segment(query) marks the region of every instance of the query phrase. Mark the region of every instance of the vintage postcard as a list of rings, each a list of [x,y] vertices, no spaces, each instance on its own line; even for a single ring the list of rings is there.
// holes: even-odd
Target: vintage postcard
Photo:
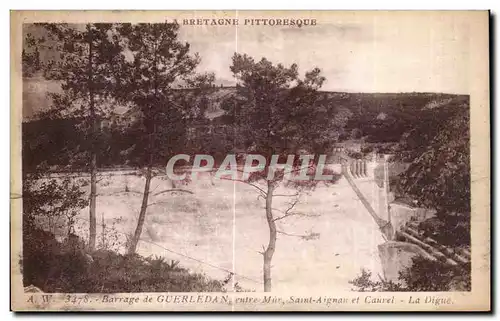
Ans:
[[[490,239],[489,12],[480,11],[12,11],[11,16],[11,310],[18,311],[490,311]]]

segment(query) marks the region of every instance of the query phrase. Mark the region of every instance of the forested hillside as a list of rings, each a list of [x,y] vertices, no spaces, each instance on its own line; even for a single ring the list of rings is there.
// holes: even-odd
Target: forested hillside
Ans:
[[[468,105],[468,96],[434,93],[367,93],[321,92],[323,96],[318,107],[332,111],[332,115],[343,117],[347,119],[346,125],[339,131],[339,141],[361,139],[368,143],[376,143],[399,142],[403,135],[411,130],[418,124],[432,119],[434,114],[448,106],[464,103]],[[79,123],[70,119],[64,120],[41,119],[40,115],[50,107],[50,98],[39,92],[32,83],[24,92],[23,121],[23,161],[26,169],[42,164],[64,166],[70,166],[74,169],[82,165],[72,154],[79,154],[86,137],[84,132],[77,136],[71,134],[79,129],[74,124]],[[201,152],[215,154],[224,154],[236,148],[231,137],[231,128],[237,121],[231,111],[231,106],[237,98],[237,87],[214,87],[206,90],[206,94],[198,103],[199,113],[188,126],[192,128],[191,142],[189,146],[190,152]],[[133,133],[131,128],[119,129],[121,122],[126,122],[128,114],[103,120],[104,129],[100,137],[99,162],[101,167],[107,167],[128,165],[134,166],[123,157],[125,151],[131,147],[126,137]],[[190,90],[181,88],[177,90],[189,97]],[[43,83],[43,87],[57,88],[53,83]],[[68,138],[73,141],[68,145]]]

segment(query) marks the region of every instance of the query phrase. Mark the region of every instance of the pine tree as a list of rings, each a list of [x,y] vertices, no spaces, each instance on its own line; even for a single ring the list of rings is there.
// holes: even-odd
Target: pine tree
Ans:
[[[133,106],[137,115],[136,122],[132,126],[134,132],[133,139],[133,145],[129,150],[128,158],[135,164],[145,168],[145,183],[141,207],[136,228],[128,247],[129,254],[135,253],[144,225],[150,194],[150,187],[154,174],[154,165],[165,166],[167,158],[178,152],[185,152],[186,140],[186,130],[189,121],[196,116],[197,100],[200,88],[212,88],[213,76],[200,76],[193,78],[195,69],[200,60],[198,56],[190,54],[190,44],[182,43],[178,38],[179,24],[159,23],[150,24],[142,23],[140,24],[125,24],[120,27],[120,34],[125,40],[127,48],[131,54],[127,68],[127,77],[121,85],[122,91],[122,98]],[[194,90],[180,90],[173,88],[181,83]]]
[[[299,201],[300,192],[305,189],[312,189],[318,181],[284,181],[284,170],[276,171],[273,178],[268,177],[272,156],[278,154],[280,163],[286,163],[289,155],[296,156],[292,171],[297,172],[303,169],[314,169],[317,162],[319,153],[325,153],[332,144],[338,139],[339,131],[346,123],[345,117],[336,114],[335,109],[324,104],[322,95],[319,90],[325,80],[318,67],[306,73],[303,78],[299,77],[298,67],[295,63],[289,67],[279,64],[275,64],[264,58],[257,62],[250,56],[235,53],[230,68],[238,82],[237,89],[239,97],[225,107],[226,114],[234,116],[234,131],[235,141],[246,142],[244,149],[249,153],[262,155],[266,161],[264,170],[250,175],[244,182],[256,187],[254,182],[265,181],[256,189],[265,201],[265,215],[269,230],[269,242],[262,252],[263,258],[263,271],[264,291],[271,291],[271,263],[275,251],[278,232],[276,222],[291,216],[304,215],[293,210]],[[293,195],[286,210],[273,209],[273,200],[279,184],[286,184],[297,189],[297,194]],[[298,160],[301,149],[316,155],[309,164],[302,165]],[[339,176],[332,176],[333,183]],[[302,237],[314,237],[314,233]]]
[[[80,147],[87,159],[86,163],[90,172],[89,239],[89,250],[94,250],[96,242],[96,209],[98,160],[100,131],[99,123],[109,110],[109,101],[114,95],[117,70],[124,61],[118,39],[114,33],[116,27],[112,24],[97,24],[76,25],[60,24],[42,24],[49,37],[40,39],[38,46],[59,54],[54,58],[44,63],[42,67],[46,78],[61,82],[62,93],[51,93],[52,109],[46,112],[42,117],[57,118],[71,118],[76,121],[79,128],[88,135],[84,141],[88,143]],[[40,63],[39,53],[34,61]],[[74,157],[81,157],[80,153]]]

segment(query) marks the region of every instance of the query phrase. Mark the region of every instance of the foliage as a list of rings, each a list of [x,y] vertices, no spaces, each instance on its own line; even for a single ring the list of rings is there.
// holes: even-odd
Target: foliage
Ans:
[[[236,121],[235,126],[237,138],[246,144],[244,148],[266,156],[274,154],[295,154],[301,148],[307,148],[309,152],[317,154],[321,151],[325,151],[328,144],[335,142],[338,136],[336,129],[341,128],[343,124],[335,116],[335,110],[321,103],[321,97],[318,92],[325,80],[319,68],[306,72],[304,78],[299,78],[298,67],[294,64],[287,68],[281,64],[274,65],[263,57],[259,62],[246,55],[234,54],[231,70],[240,84],[237,88],[238,98],[234,103],[226,107],[228,115],[234,115]]]
[[[123,219],[121,216],[113,219],[110,225],[105,224],[103,218],[102,226],[102,230],[99,237],[98,242],[99,240],[98,248],[103,250],[118,251],[126,238],[122,233],[118,232],[117,225],[121,223]]]
[[[457,99],[451,101],[446,105],[432,110],[432,118],[430,112],[425,115],[427,121],[416,124],[414,128],[403,137],[397,157],[402,160],[412,160],[408,169],[400,175],[397,192],[403,196],[416,200],[420,206],[436,209],[438,222],[431,224],[434,231],[438,226],[442,229],[439,234],[446,235],[441,239],[446,239],[446,244],[465,245],[470,243],[470,180],[469,111],[468,104]]]
[[[264,155],[268,164],[272,155],[278,155],[284,164],[287,155],[295,155],[294,172],[299,170],[298,155],[328,153],[332,144],[343,139],[361,139],[375,143],[399,142],[398,159],[413,162],[398,182],[399,192],[418,201],[421,205],[438,209],[436,218],[422,223],[421,228],[431,237],[446,245],[467,245],[470,241],[470,166],[468,97],[439,94],[413,93],[403,95],[327,93],[320,91],[325,79],[317,67],[300,77],[297,65],[274,64],[265,58],[257,61],[247,55],[235,54],[230,68],[239,85],[220,104],[224,114],[212,120],[206,118],[207,111],[213,109],[214,74],[195,75],[200,58],[190,52],[190,46],[178,39],[179,25],[161,23],[157,24],[88,24],[81,26],[62,24],[43,24],[49,37],[37,39],[27,34],[22,55],[23,77],[32,77],[42,69],[44,77],[61,83],[62,92],[50,94],[53,109],[39,114],[38,123],[23,124],[23,169],[32,171],[31,177],[25,177],[23,187],[23,235],[25,280],[49,291],[166,291],[211,290],[221,288],[220,283],[205,280],[203,276],[189,274],[174,262],[165,262],[162,258],[145,259],[135,255],[124,256],[105,250],[98,251],[91,261],[82,241],[71,232],[76,213],[88,204],[80,185],[68,179],[38,179],[38,160],[42,160],[46,170],[51,165],[68,165],[86,169],[90,162],[93,179],[91,198],[95,201],[95,175],[97,166],[123,164],[147,168],[143,199],[132,252],[141,233],[148,202],[149,184],[154,174],[151,167],[164,164],[166,159],[176,153],[205,152],[216,156],[239,151]],[[270,169],[267,165],[264,171],[252,173],[246,183],[255,187],[266,202],[266,217],[270,231],[270,244],[263,250],[265,270],[264,278],[270,282],[270,268],[276,240],[276,221],[297,215],[308,215],[294,210],[302,191],[314,189],[318,181],[285,182],[286,186],[298,189],[286,209],[272,208],[274,192],[285,176],[282,170],[263,188],[253,183],[265,181]],[[418,259],[401,276],[405,289],[441,290],[470,287],[470,266],[467,273]],[[400,290],[401,285],[381,281],[373,283],[365,272],[352,284],[371,291],[385,289]],[[67,229],[67,239],[61,244],[49,233],[36,229],[38,223],[54,232],[58,228]],[[58,54],[51,60],[42,60],[40,48],[48,48]],[[112,248],[112,235],[103,234],[102,247]],[[314,172],[318,159],[314,158],[307,167],[308,173]],[[362,153],[348,152],[352,158],[362,158]],[[394,150],[381,143],[387,152]],[[329,184],[339,179],[334,175]],[[117,105],[126,111],[118,112]]]
[[[406,285],[408,291],[470,291],[471,287],[471,275],[470,264],[463,264],[456,266],[450,266],[438,261],[430,261],[424,258],[418,256],[413,259],[412,265],[401,273],[400,278]]]
[[[45,80],[58,84],[62,90],[46,93],[50,104],[50,109],[35,112],[36,121],[27,128],[23,125],[23,134],[30,138],[30,144],[36,143],[41,148],[47,148],[53,152],[31,158],[31,163],[35,163],[38,158],[60,165],[70,165],[79,168],[88,168],[92,156],[99,152],[98,162],[107,149],[109,139],[98,125],[110,116],[115,106],[115,92],[119,75],[119,68],[123,63],[124,59],[120,52],[121,48],[119,40],[116,36],[116,24],[103,23],[79,25],[60,23],[36,23],[29,29],[38,34],[38,38],[30,33],[26,34],[23,64],[23,70],[41,71]],[[43,138],[31,137],[32,132],[40,133],[38,126],[44,127]],[[33,146],[28,146],[28,157]],[[29,72],[30,77],[36,72]],[[31,171],[36,164],[31,164]],[[54,153],[57,157],[53,158]]]
[[[127,106],[127,112],[116,118],[114,125],[110,131],[110,138],[113,146],[111,152],[128,165],[143,167],[154,165],[164,166],[167,158],[179,153],[189,153],[186,149],[190,144],[188,130],[196,121],[204,123],[204,114],[209,106],[207,96],[213,91],[214,73],[198,74],[194,71],[200,62],[199,56],[190,52],[190,44],[181,42],[178,38],[179,25],[175,23],[141,23],[137,24],[120,24],[117,28],[117,36],[121,39],[122,55],[126,57],[118,70],[118,80],[115,94],[120,103]],[[110,158],[110,165],[116,165],[116,161]]]
[[[23,250],[20,264],[22,268],[24,286],[33,285],[45,292],[82,293],[149,292],[176,292],[193,291],[197,292],[210,291],[219,292],[224,289],[221,281],[211,280],[203,275],[191,273],[187,270],[178,266],[178,261],[167,262],[162,258],[144,258],[136,255],[124,256],[112,251],[116,237],[113,226],[103,241],[101,249],[92,253],[88,250],[84,241],[73,233],[74,219],[77,212],[88,203],[81,189],[82,185],[67,177],[48,179],[34,173],[23,178]],[[47,227],[41,224],[48,220],[60,219],[67,235],[62,242],[58,241],[53,233],[46,231]]]
[[[266,162],[263,170],[254,173],[240,181],[255,187],[265,203],[265,216],[268,224],[270,236],[268,245],[263,247],[262,253],[264,261],[263,271],[264,291],[271,291],[271,261],[276,248],[277,233],[288,234],[277,230],[276,222],[289,217],[303,214],[293,209],[299,201],[301,192],[306,189],[313,189],[319,181],[315,180],[301,181],[288,180],[286,184],[297,189],[297,193],[293,195],[286,209],[278,209],[272,207],[275,190],[286,179],[285,170],[269,166],[273,155],[277,155],[280,163],[287,162],[289,155],[295,155],[291,170],[294,175],[300,171],[315,172],[319,154],[326,153],[331,145],[338,139],[339,134],[338,129],[343,127],[345,116],[337,117],[335,109],[322,104],[322,98],[318,91],[326,79],[322,76],[319,67],[305,73],[304,78],[299,77],[298,67],[295,63],[287,67],[279,63],[275,64],[264,58],[257,62],[249,55],[234,53],[230,69],[238,82],[237,95],[231,102],[223,105],[226,115],[232,120],[234,141],[239,142],[238,148],[242,148],[244,152],[261,155]],[[305,152],[315,155],[308,164],[302,165],[299,156]],[[262,188],[253,183],[265,181],[266,186]],[[274,178],[270,179],[267,174],[274,172]]]
[[[379,143],[398,142],[405,133],[409,131],[421,122],[425,122],[426,114],[431,115],[441,107],[431,108],[429,107],[438,106],[450,99],[466,101],[468,96],[462,96],[438,93],[424,93],[410,92],[408,93],[325,93],[330,104],[348,109],[352,114],[341,137],[342,140],[349,138],[353,130],[358,129],[362,132],[367,142],[374,143]]]
[[[407,93],[389,94],[333,93],[319,91],[318,103],[329,109],[331,115],[347,126],[334,128],[334,132],[340,141],[348,139],[353,128],[359,128],[375,150],[384,153],[394,153],[394,147],[383,143],[389,136],[391,144],[396,145],[404,135],[419,124],[433,124],[428,126],[429,130],[421,132],[422,142],[426,141],[424,137],[435,126],[433,119],[443,119],[440,112],[441,107],[428,110],[422,108],[431,101],[438,100],[444,94]],[[238,88],[210,88],[205,86],[203,96],[208,97],[209,110],[215,110],[218,116],[222,111],[226,114],[212,119],[195,118],[185,124],[193,134],[187,139],[189,151],[211,155],[221,160],[235,148],[244,149],[245,142],[234,138],[234,130],[240,120],[236,117],[238,104],[242,97],[238,92]],[[33,163],[45,160],[62,165],[67,165],[72,158],[70,146],[82,146],[83,142],[72,142],[66,146],[60,142],[62,137],[68,139],[79,138],[71,134],[74,128],[61,122],[47,122],[35,126],[36,120],[22,125],[24,137],[40,135],[41,127],[50,130],[43,130],[45,139],[41,141],[37,150],[23,141],[23,157],[31,159]],[[136,113],[117,115],[116,126],[111,129],[108,136],[102,135],[103,143],[98,155],[99,165],[106,166],[135,165],[136,161],[130,161],[127,156],[128,149],[136,144],[130,144],[135,126],[127,127]],[[386,132],[381,131],[379,126],[373,121],[381,111],[390,116],[393,112],[404,125],[387,128]],[[189,89],[172,88],[171,92],[176,101],[183,101],[177,97],[187,96],[187,99],[192,100]],[[466,101],[463,96],[447,95],[457,100]],[[193,109],[199,116],[204,107],[200,106]],[[84,162],[74,163],[74,168],[82,168]],[[43,149],[51,150],[51,153],[43,153]],[[118,126],[121,120],[124,128]],[[416,132],[412,137],[419,138]],[[38,105],[30,107],[36,109]],[[318,114],[319,118],[325,114]],[[36,157],[29,156],[36,153]]]
[[[401,284],[390,281],[384,281],[382,278],[378,281],[373,281],[372,277],[372,273],[362,268],[361,274],[351,281],[348,282],[354,286],[354,291],[363,292],[389,291],[392,292],[401,291],[405,291]]]
[[[190,45],[178,40],[178,24],[162,23],[149,24],[141,23],[139,24],[122,24],[118,29],[119,34],[123,41],[123,50],[129,52],[130,56],[122,67],[120,81],[117,94],[120,100],[130,106],[130,111],[125,117],[129,118],[129,126],[125,128],[127,137],[132,146],[125,151],[129,160],[134,164],[140,166],[147,166],[156,162],[164,165],[165,159],[181,150],[185,145],[187,122],[194,112],[194,107],[177,99],[180,95],[172,90],[175,83],[181,80],[187,81],[199,62],[199,56],[190,54]],[[202,78],[188,80],[190,85],[197,86]]]
[[[72,169],[77,171],[86,170],[88,166],[89,153],[81,148],[86,145],[85,138],[88,134],[78,128],[78,121],[74,119],[56,119],[45,118],[22,123],[23,147],[22,159],[23,165],[23,172],[37,173],[39,167],[49,170],[57,166],[67,169]]]
[[[31,52],[27,52],[23,48],[22,55],[22,73],[23,77],[31,77],[41,69],[40,57],[40,53],[37,47]],[[33,38],[26,40],[29,42],[31,39],[33,42]]]
[[[51,98],[52,106],[50,110],[43,113],[41,117],[60,118],[75,118],[79,120],[82,128],[86,128],[89,133],[92,125],[91,105],[95,103],[97,117],[104,117],[109,113],[112,106],[113,91],[115,90],[118,72],[117,68],[123,63],[123,57],[119,54],[121,49],[120,44],[116,36],[116,25],[107,23],[87,24],[81,28],[70,24],[58,23],[56,24],[40,24],[46,31],[47,36],[39,38],[31,45],[36,50],[49,50],[58,54],[53,57],[45,58],[41,63],[45,79],[57,81],[61,84],[62,92],[58,93],[48,93]]]
[[[23,225],[28,227],[37,224],[52,232],[62,230],[69,233],[75,222],[75,217],[79,211],[88,205],[88,199],[84,197],[85,193],[81,189],[87,182],[80,180],[75,180],[69,177],[53,178],[44,178],[38,177],[34,174],[23,177]]]
[[[52,234],[39,229],[32,229],[26,232],[29,236],[24,242],[22,265],[23,269],[23,281],[25,286],[33,284],[45,292],[80,293],[106,293],[129,292],[220,292],[224,289],[221,281],[212,280],[201,274],[194,274],[172,262],[167,262],[163,259],[155,258],[145,258],[137,255],[125,256],[109,250],[99,250],[90,254],[78,247],[74,247],[68,239],[61,243],[56,240]],[[78,237],[73,236],[79,244]]]
[[[191,55],[189,43],[182,43],[178,38],[179,25],[175,23],[141,23],[137,24],[121,24],[117,29],[122,42],[122,50],[131,56],[121,65],[120,76],[116,92],[117,99],[131,107],[127,117],[134,116],[126,128],[128,141],[132,145],[123,152],[132,164],[146,168],[144,192],[137,225],[134,235],[128,245],[128,253],[134,253],[143,228],[148,204],[151,181],[153,177],[152,167],[156,164],[165,164],[165,160],[178,153],[186,153],[188,123],[193,119],[199,119],[208,106],[198,92],[207,88],[213,88],[214,75],[195,75],[194,71],[200,60],[197,54]],[[179,94],[179,91],[173,91],[173,86],[182,81],[191,89],[190,94]]]
[[[412,196],[419,201],[421,205],[451,212],[470,212],[470,160],[469,137],[469,110],[464,106],[449,106],[451,114],[447,119],[441,118],[440,124],[427,123],[421,125],[406,136],[402,144],[403,156],[415,156],[413,162],[403,176],[401,183],[403,192]],[[421,135],[425,131],[427,135]],[[411,152],[406,152],[407,148]]]
[[[103,23],[79,25],[60,23],[42,23],[41,26],[45,29],[47,37],[41,37],[35,45],[35,52],[39,51],[38,47],[44,47],[57,53],[56,59],[51,59],[44,63],[42,69],[45,78],[60,82],[62,92],[48,93],[51,98],[51,108],[42,113],[41,118],[54,119],[72,118],[77,121],[75,128],[85,137],[80,142],[81,146],[71,148],[72,156],[80,156],[78,152],[82,153],[90,172],[89,231],[89,248],[94,249],[96,241],[97,155],[97,150],[104,147],[102,133],[99,125],[109,112],[110,106],[109,102],[115,95],[117,77],[115,67],[123,64],[123,56],[119,55],[121,47],[113,24]]]
[[[470,245],[470,218],[469,214],[444,212],[437,212],[435,216],[425,220],[419,224],[419,230],[423,231],[423,236],[432,238],[440,244],[445,246],[458,247],[464,246],[467,247]]]
[[[23,174],[23,194],[22,233],[23,239],[22,266],[24,278],[30,280],[32,284],[45,284],[51,275],[42,273],[58,262],[56,257],[51,257],[59,254],[61,250],[53,234],[57,231],[64,235],[72,235],[75,224],[75,218],[79,211],[87,205],[88,201],[81,189],[85,183],[75,181],[68,177],[56,178],[43,178],[40,173]]]
[[[419,256],[413,258],[412,265],[401,271],[397,282],[381,280],[376,282],[372,280],[371,272],[367,271],[363,269],[358,277],[349,282],[354,286],[353,291],[366,292],[385,291],[392,292],[397,291],[414,292],[425,291],[429,292],[436,291],[471,291],[471,275],[470,264],[455,266],[450,266],[438,261],[431,261]]]

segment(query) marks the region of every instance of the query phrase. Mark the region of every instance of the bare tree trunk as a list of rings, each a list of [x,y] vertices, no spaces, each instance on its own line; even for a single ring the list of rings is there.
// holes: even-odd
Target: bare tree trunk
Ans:
[[[96,186],[97,178],[96,153],[92,153],[90,179],[90,194],[89,215],[89,219],[90,223],[89,230],[89,250],[94,251],[96,243],[96,238],[97,234],[96,227],[96,204],[97,190]]]
[[[148,202],[150,190],[150,186],[152,178],[153,157],[156,133],[156,113],[158,93],[157,83],[158,71],[157,53],[155,47],[154,54],[153,73],[154,77],[153,81],[154,91],[154,95],[153,104],[148,106],[146,125],[148,136],[148,144],[147,150],[149,157],[146,173],[146,180],[143,194],[143,198],[139,215],[138,221],[134,235],[129,245],[128,254],[134,254],[136,250],[143,228],[148,205]]]
[[[152,167],[150,164],[147,169],[146,176],[146,180],[144,190],[142,203],[139,215],[137,226],[133,237],[130,242],[128,252],[130,254],[134,254],[136,250],[138,242],[142,233],[142,230],[144,225],[148,203],[149,196],[150,190],[150,185],[152,178]]]
[[[89,24],[87,26],[89,46],[88,71],[89,108],[90,106],[91,136],[91,144],[90,155],[91,159],[90,164],[90,193],[89,216],[89,220],[90,224],[89,229],[89,250],[91,251],[95,250],[96,238],[97,234],[96,227],[96,217],[97,177],[96,143],[97,129],[97,122],[96,118],[93,85],[93,67],[92,63],[93,47],[92,30]]]
[[[269,243],[266,250],[263,254],[264,259],[263,262],[263,268],[264,292],[270,292],[272,287],[271,268],[271,264],[273,255],[275,251],[277,232],[276,225],[273,217],[272,208],[272,202],[274,187],[272,182],[268,180],[268,184],[266,200],[266,217],[269,228]]]

